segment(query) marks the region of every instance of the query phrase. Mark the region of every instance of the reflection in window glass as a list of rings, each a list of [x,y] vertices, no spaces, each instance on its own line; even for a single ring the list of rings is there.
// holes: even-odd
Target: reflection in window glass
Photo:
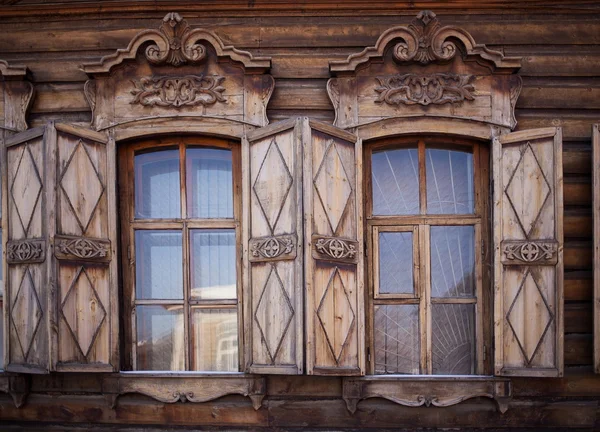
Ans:
[[[232,172],[232,154],[230,150],[203,148],[188,148],[186,152],[187,168],[187,196],[189,216],[193,218],[233,218],[233,195]]]
[[[170,370],[177,371],[184,370],[185,366],[184,325],[183,305],[167,305],[145,306],[138,305],[136,308],[137,350],[137,370]]]
[[[136,230],[135,235],[136,261],[136,299],[183,299],[182,254],[182,235],[180,231]]]
[[[432,362],[433,374],[456,375],[466,375],[475,373],[475,304],[434,304],[431,306],[432,312]]]
[[[431,280],[433,297],[472,297],[474,293],[474,272],[475,268],[474,247],[474,226],[431,226]]]
[[[192,298],[209,299],[236,299],[236,270],[235,247],[235,230],[222,230],[191,230],[191,294]]]
[[[375,305],[374,330],[375,368],[375,374],[418,374],[420,369],[419,365],[420,361],[419,309],[418,305]]]
[[[203,371],[238,371],[238,326],[236,309],[230,308],[224,309],[192,308],[192,336],[193,340],[192,349],[192,370]]]
[[[473,167],[473,154],[467,152],[426,148],[427,208],[427,214],[469,214],[474,212]]]
[[[374,152],[372,156],[372,179],[373,201],[373,215],[398,215],[419,214],[419,173],[418,152],[416,148],[409,149],[399,149]]]
[[[135,173],[135,218],[177,218],[181,216],[180,195],[179,150],[167,150],[135,155],[134,165]]]
[[[414,293],[413,274],[413,232],[379,232],[379,294],[391,293],[395,294],[404,293]]]

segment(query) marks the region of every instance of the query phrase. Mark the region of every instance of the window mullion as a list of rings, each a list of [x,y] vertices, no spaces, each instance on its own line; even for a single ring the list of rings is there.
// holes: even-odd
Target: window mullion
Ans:
[[[422,358],[422,365],[423,373],[432,374],[431,351],[431,298],[430,279],[429,226],[423,224],[419,226],[419,255],[420,277],[420,317],[421,323],[420,327]]]

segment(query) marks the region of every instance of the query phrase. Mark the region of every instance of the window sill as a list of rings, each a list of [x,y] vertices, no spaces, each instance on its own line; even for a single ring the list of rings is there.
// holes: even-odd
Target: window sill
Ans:
[[[398,404],[411,407],[428,406],[444,407],[454,405],[471,398],[480,397],[486,397],[494,400],[501,414],[507,411],[511,395],[511,383],[509,379],[490,376],[415,376],[398,375],[394,376],[370,376],[357,378],[353,377],[343,378],[343,397],[350,412],[354,413],[360,400],[376,397],[384,398]]]
[[[0,370],[0,392],[9,394],[11,396],[16,407],[20,408],[25,402],[30,390],[30,381],[28,375],[16,374]]]
[[[255,410],[260,408],[265,395],[266,381],[264,377],[239,373],[208,373],[186,372],[124,372],[103,376],[103,392],[109,400],[111,407],[114,407],[119,396],[128,393],[136,393],[145,395],[163,403],[188,402],[193,402],[197,403],[210,401],[231,394],[239,394],[249,397]]]

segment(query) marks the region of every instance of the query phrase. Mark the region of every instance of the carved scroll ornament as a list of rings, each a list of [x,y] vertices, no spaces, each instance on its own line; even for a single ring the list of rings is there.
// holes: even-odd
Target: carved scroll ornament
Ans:
[[[502,243],[503,264],[513,264],[517,265],[524,264],[542,264],[546,262],[550,264],[555,264],[557,257],[557,242],[530,241],[507,241]]]
[[[110,242],[105,240],[85,238],[79,238],[61,237],[57,236],[55,239],[55,254],[58,259],[77,259],[101,261],[106,261],[110,260]]]
[[[130,104],[140,104],[144,106],[178,107],[189,106],[203,105],[205,106],[214,104],[217,102],[227,102],[222,93],[226,89],[220,85],[226,77],[218,76],[197,76],[189,75],[181,77],[171,77],[143,78],[139,81],[132,81],[135,87],[131,92],[134,97]]]
[[[357,242],[350,240],[334,237],[318,237],[313,239],[315,255],[317,254],[316,258],[353,261],[357,258]]]
[[[7,247],[7,263],[37,263],[45,261],[45,241],[42,239],[27,239],[25,240],[21,240],[8,242]]]
[[[406,74],[387,77],[376,77],[380,85],[374,89],[379,95],[375,103],[386,103],[390,105],[412,105],[419,104],[425,106],[432,104],[439,105],[448,103],[455,104],[467,100],[471,102],[474,98],[473,93],[475,89],[470,82],[475,78],[471,75],[460,75],[449,73],[439,73],[428,75]]]
[[[294,259],[296,255],[296,241],[295,236],[288,235],[286,236],[276,236],[250,240],[250,245],[251,255],[250,260],[254,262],[257,261],[264,261],[274,259]]]
[[[153,44],[148,46],[145,53],[148,61],[154,64],[162,64],[166,63],[174,66],[178,66],[190,62],[197,62],[203,60],[206,55],[206,49],[203,45],[195,43],[196,41],[190,38],[191,34],[191,30],[187,22],[177,12],[171,12],[165,16],[159,30],[160,34],[166,43],[166,49],[157,44]]]

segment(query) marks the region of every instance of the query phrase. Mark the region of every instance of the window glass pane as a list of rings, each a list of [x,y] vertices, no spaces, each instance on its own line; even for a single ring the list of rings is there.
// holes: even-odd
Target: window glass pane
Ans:
[[[3,313],[3,299],[4,298],[0,297],[0,370],[3,369],[4,359],[4,350],[3,352],[4,344],[4,340],[3,342],[4,334],[4,329],[3,324],[4,326]]]
[[[188,212],[191,218],[233,218],[233,194],[232,171],[232,154],[230,150],[203,148],[188,148],[187,153],[187,188]]]
[[[182,256],[182,235],[180,231],[136,230],[135,235],[136,259],[136,299],[183,299]]]
[[[427,214],[469,214],[474,212],[473,173],[473,154],[461,151],[435,149],[427,148],[426,153],[427,203]]]
[[[474,374],[475,370],[475,327],[474,322],[475,308],[474,304],[432,304],[432,356],[433,374],[461,375]]]
[[[431,245],[431,283],[432,297],[474,297],[474,277],[475,268],[474,245],[474,226],[432,226],[430,231]]]
[[[419,312],[418,305],[377,305],[375,309],[374,330],[375,374],[419,374],[420,350],[419,325]]]
[[[414,293],[413,274],[413,232],[379,232],[379,293],[390,293],[394,294],[403,293]]]
[[[180,194],[179,150],[167,150],[135,155],[135,218],[177,218],[181,217]]]
[[[185,366],[184,327],[183,305],[177,305],[169,306],[154,305],[150,306],[136,306],[137,350],[137,370],[183,370]]]
[[[400,149],[374,152],[372,158],[373,215],[403,215],[419,213],[419,173],[418,152],[416,148]]]
[[[236,266],[235,229],[220,229],[218,230],[190,230],[191,254],[191,294],[192,298],[209,299],[233,299],[237,297],[236,282]]]
[[[192,308],[192,369],[199,371],[238,371],[238,326],[236,309],[216,309]]]

